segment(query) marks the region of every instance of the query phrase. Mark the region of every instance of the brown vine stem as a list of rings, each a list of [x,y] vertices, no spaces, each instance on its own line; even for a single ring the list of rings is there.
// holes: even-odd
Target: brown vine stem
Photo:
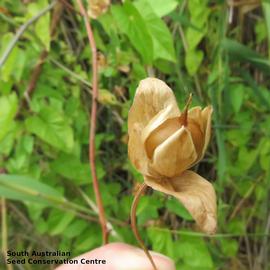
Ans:
[[[131,216],[131,224],[132,230],[136,238],[141,247],[144,251],[146,255],[150,261],[154,269],[154,270],[158,270],[152,257],[150,253],[144,243],[138,231],[138,229],[136,223],[136,212],[138,203],[141,196],[147,188],[147,186],[144,182],[140,187],[136,193],[132,204],[130,218]]]
[[[107,244],[108,240],[109,232],[107,228],[107,224],[103,205],[101,196],[96,172],[95,159],[95,135],[96,125],[97,109],[98,87],[98,70],[97,55],[97,51],[92,29],[89,21],[89,17],[87,13],[81,0],[77,0],[81,15],[83,16],[92,53],[92,73],[93,71],[92,80],[92,103],[90,125],[89,148],[89,159],[93,182],[93,186],[95,194],[97,206],[99,211],[99,221],[101,226],[102,232],[103,244]]]

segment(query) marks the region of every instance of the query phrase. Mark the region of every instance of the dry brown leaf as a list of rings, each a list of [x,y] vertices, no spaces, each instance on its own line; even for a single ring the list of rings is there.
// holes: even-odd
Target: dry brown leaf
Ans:
[[[89,2],[88,13],[90,17],[95,19],[107,11],[111,1],[109,0],[89,0]]]

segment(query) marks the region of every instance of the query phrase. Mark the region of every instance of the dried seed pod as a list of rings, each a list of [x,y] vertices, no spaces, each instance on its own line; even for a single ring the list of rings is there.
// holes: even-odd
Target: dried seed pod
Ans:
[[[200,106],[188,110],[188,106],[191,101],[191,97],[185,109],[181,114],[179,109],[173,92],[163,81],[153,78],[148,78],[140,82],[139,87],[137,88],[133,104],[130,110],[128,120],[128,131],[129,137],[128,148],[129,158],[136,168],[144,175],[145,183],[152,188],[176,197],[186,207],[202,230],[208,233],[213,233],[216,229],[216,196],[212,185],[200,176],[188,169],[200,160],[204,154],[210,139],[212,106],[209,106],[202,110]]]

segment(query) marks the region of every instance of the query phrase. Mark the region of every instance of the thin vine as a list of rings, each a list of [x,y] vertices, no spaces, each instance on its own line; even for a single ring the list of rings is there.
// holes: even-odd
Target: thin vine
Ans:
[[[92,53],[92,70],[93,74],[92,79],[92,101],[91,112],[90,125],[89,148],[89,159],[91,171],[93,182],[93,186],[96,199],[97,206],[99,211],[98,211],[100,226],[101,224],[103,244],[108,244],[109,231],[108,231],[106,218],[99,187],[96,171],[95,158],[95,137],[96,127],[97,109],[98,87],[98,70],[97,55],[97,51],[95,41],[92,30],[89,17],[87,13],[81,0],[77,0],[78,5],[85,24],[86,29],[88,38]]]
[[[130,217],[131,219],[131,224],[132,230],[137,240],[141,247],[144,251],[146,255],[151,263],[154,269],[154,270],[158,270],[152,257],[149,251],[145,245],[139,233],[136,222],[136,212],[140,197],[146,190],[148,186],[144,183],[143,183],[138,190],[135,195],[133,201],[131,209]]]

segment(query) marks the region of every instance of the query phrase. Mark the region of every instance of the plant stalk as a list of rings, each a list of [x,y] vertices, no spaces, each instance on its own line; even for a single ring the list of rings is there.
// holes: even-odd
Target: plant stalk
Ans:
[[[89,22],[89,17],[81,0],[77,0],[81,15],[84,19],[86,29],[88,38],[92,53],[92,74],[93,72],[92,81],[92,101],[91,114],[90,125],[89,148],[89,159],[92,176],[93,182],[93,186],[97,205],[98,209],[99,221],[101,226],[102,232],[103,244],[107,244],[108,242],[109,231],[108,231],[106,218],[99,187],[96,171],[95,158],[95,139],[97,112],[98,87],[98,73],[97,52],[96,45],[93,33],[91,26]]]
[[[144,251],[154,269],[154,270],[158,270],[152,257],[150,253],[144,243],[138,231],[137,225],[136,222],[136,212],[139,201],[139,200],[141,196],[147,188],[147,186],[144,182],[140,187],[136,193],[132,204],[130,216],[131,220],[131,224],[132,230],[139,244]]]

